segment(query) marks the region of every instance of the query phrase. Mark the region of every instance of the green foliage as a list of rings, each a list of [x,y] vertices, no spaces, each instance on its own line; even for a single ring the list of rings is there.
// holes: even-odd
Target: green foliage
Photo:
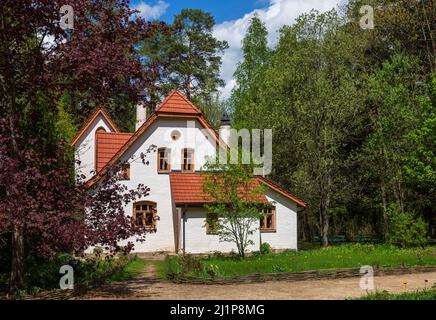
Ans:
[[[430,92],[429,97],[425,96],[420,97],[419,105],[422,105],[423,120],[417,128],[409,134],[408,138],[413,142],[412,151],[405,159],[405,168],[407,175],[421,187],[421,188],[426,189],[435,194],[436,190],[436,108],[436,74],[434,74],[433,78],[428,90]]]
[[[388,209],[389,227],[389,231],[387,237],[389,243],[398,244],[404,247],[412,245],[423,244],[427,242],[428,240],[426,235],[428,227],[426,223],[421,217],[416,217],[415,213],[407,212],[403,212],[397,205],[391,204]]]
[[[195,9],[183,9],[180,13],[174,16],[173,26],[179,31],[166,34],[157,34],[152,37],[141,42],[139,48],[139,53],[144,59],[147,64],[157,63],[162,75],[155,84],[166,93],[171,89],[178,88],[184,91],[188,98],[196,102],[205,102],[213,98],[219,87],[225,85],[219,74],[221,63],[221,54],[228,46],[226,42],[217,40],[211,33],[215,24],[214,18],[210,13]],[[154,102],[159,99],[156,92],[148,92]]]
[[[435,80],[431,81],[431,65],[435,61],[423,44],[417,40],[422,38],[430,17],[424,14],[425,3],[418,7],[398,4],[408,1],[378,0],[371,1],[376,6],[389,6],[389,10],[376,10],[376,29],[363,32],[358,24],[361,17],[359,9],[365,2],[355,0],[344,6],[344,14],[334,11],[321,14],[315,11],[300,16],[293,25],[281,28],[278,45],[267,54],[266,31],[259,20],[254,17],[244,40],[244,59],[239,65],[235,77],[237,84],[230,100],[233,110],[234,126],[238,128],[271,128],[273,132],[273,168],[271,178],[299,195],[309,203],[309,208],[301,214],[300,237],[305,239],[319,236],[325,245],[329,238],[342,233],[350,240],[362,235],[369,235],[381,238],[387,230],[387,203],[396,203],[404,210],[415,210],[429,221],[434,216],[435,190],[435,110]]]
[[[378,291],[374,293],[370,293],[362,297],[358,298],[358,300],[436,300],[436,288],[428,289],[418,290],[411,292],[407,292],[394,294],[387,291]]]
[[[267,254],[271,253],[271,248],[270,244],[266,242],[262,242],[261,246],[260,247],[260,253],[264,255]]]
[[[263,191],[263,187],[254,185],[253,169],[251,165],[235,164],[229,164],[223,165],[210,161],[205,165],[205,169],[213,171],[207,174],[203,187],[204,192],[212,201],[205,205],[208,212],[212,212],[218,215],[215,228],[221,241],[231,242],[236,245],[239,255],[243,257],[248,246],[254,244],[250,237],[257,230],[259,220],[261,216],[260,209],[263,204],[259,201],[259,196]]]
[[[130,257],[126,255],[121,255],[112,257],[92,257],[85,259],[80,259],[80,264],[74,272],[74,280],[76,288],[86,289],[96,284],[100,284],[106,281],[119,281],[129,279],[142,271],[144,265],[144,261],[139,259]],[[68,264],[70,260],[75,258],[69,254],[59,254],[55,259],[49,259],[34,257],[27,257],[26,264],[25,282],[24,287],[19,294],[36,294],[43,291],[59,288],[59,282],[61,275],[59,272],[61,266]],[[0,273],[0,292],[7,292],[9,288],[9,272],[4,273]]]
[[[63,95],[57,104],[57,112],[55,124],[55,128],[59,139],[69,143],[74,136],[77,130],[74,125],[73,116],[67,112],[67,107],[68,99],[67,95]]]
[[[250,113],[255,110],[251,110],[252,106],[256,101],[255,93],[261,83],[261,78],[270,60],[271,53],[267,45],[267,37],[268,33],[265,25],[256,14],[250,21],[250,25],[243,40],[243,61],[239,63],[235,72],[234,77],[236,81],[236,85],[232,92],[230,100],[234,111],[235,124],[241,127],[248,117],[246,113]]]
[[[220,277],[232,277],[255,273],[288,272],[298,272],[316,270],[351,268],[359,268],[363,265],[391,268],[397,267],[430,266],[436,265],[436,247],[421,247],[405,249],[392,245],[350,244],[339,245],[308,250],[294,251],[287,251],[280,253],[260,255],[250,255],[243,259],[237,256],[212,255],[207,257],[167,257],[164,263],[165,269],[179,275],[187,275],[204,278],[206,274],[204,270],[213,267],[218,273]],[[183,259],[196,261],[188,264]]]

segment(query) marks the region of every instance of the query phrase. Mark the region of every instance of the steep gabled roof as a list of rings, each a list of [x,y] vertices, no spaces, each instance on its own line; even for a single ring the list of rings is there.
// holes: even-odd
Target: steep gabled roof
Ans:
[[[101,115],[107,122],[111,128],[114,132],[118,132],[120,131],[118,127],[109,115],[103,106],[99,106],[96,110],[88,119],[82,127],[76,134],[73,138],[70,143],[73,147],[91,125],[98,116]]]
[[[176,89],[170,92],[170,93],[159,106],[156,111],[158,113],[174,113],[185,114],[200,115],[201,111],[178,90]]]
[[[97,172],[101,170],[110,160],[132,136],[132,133],[116,133],[96,132],[96,168]]]

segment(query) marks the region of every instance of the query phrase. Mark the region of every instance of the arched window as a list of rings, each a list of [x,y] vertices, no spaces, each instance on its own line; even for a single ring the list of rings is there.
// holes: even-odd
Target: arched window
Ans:
[[[133,205],[133,221],[132,221],[134,225],[140,227],[144,227],[147,229],[151,229],[156,230],[156,203],[149,201],[142,201],[140,202],[135,202]]]
[[[94,150],[95,148],[94,157],[94,168],[97,172],[98,152],[97,135],[99,133],[105,133],[106,131],[106,129],[105,128],[100,126],[96,129],[94,139]]]

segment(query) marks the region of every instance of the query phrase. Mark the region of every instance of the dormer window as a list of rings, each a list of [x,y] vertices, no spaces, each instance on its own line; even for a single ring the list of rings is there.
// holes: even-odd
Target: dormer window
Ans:
[[[162,173],[166,173],[171,171],[170,158],[170,149],[168,148],[159,148],[158,151],[158,157],[157,161],[158,167],[158,172]]]
[[[194,151],[193,149],[185,148],[182,151],[182,166],[181,170],[184,172],[194,172]]]

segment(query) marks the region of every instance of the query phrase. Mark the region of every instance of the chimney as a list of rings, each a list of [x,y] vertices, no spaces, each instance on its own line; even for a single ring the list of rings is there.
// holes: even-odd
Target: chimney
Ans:
[[[147,119],[147,108],[143,102],[139,102],[136,106],[136,120],[135,131],[137,131]]]
[[[220,137],[227,145],[229,144],[230,132],[231,127],[230,124],[230,119],[228,114],[226,113],[228,112],[224,112],[221,119],[221,123],[219,132],[220,136]]]

